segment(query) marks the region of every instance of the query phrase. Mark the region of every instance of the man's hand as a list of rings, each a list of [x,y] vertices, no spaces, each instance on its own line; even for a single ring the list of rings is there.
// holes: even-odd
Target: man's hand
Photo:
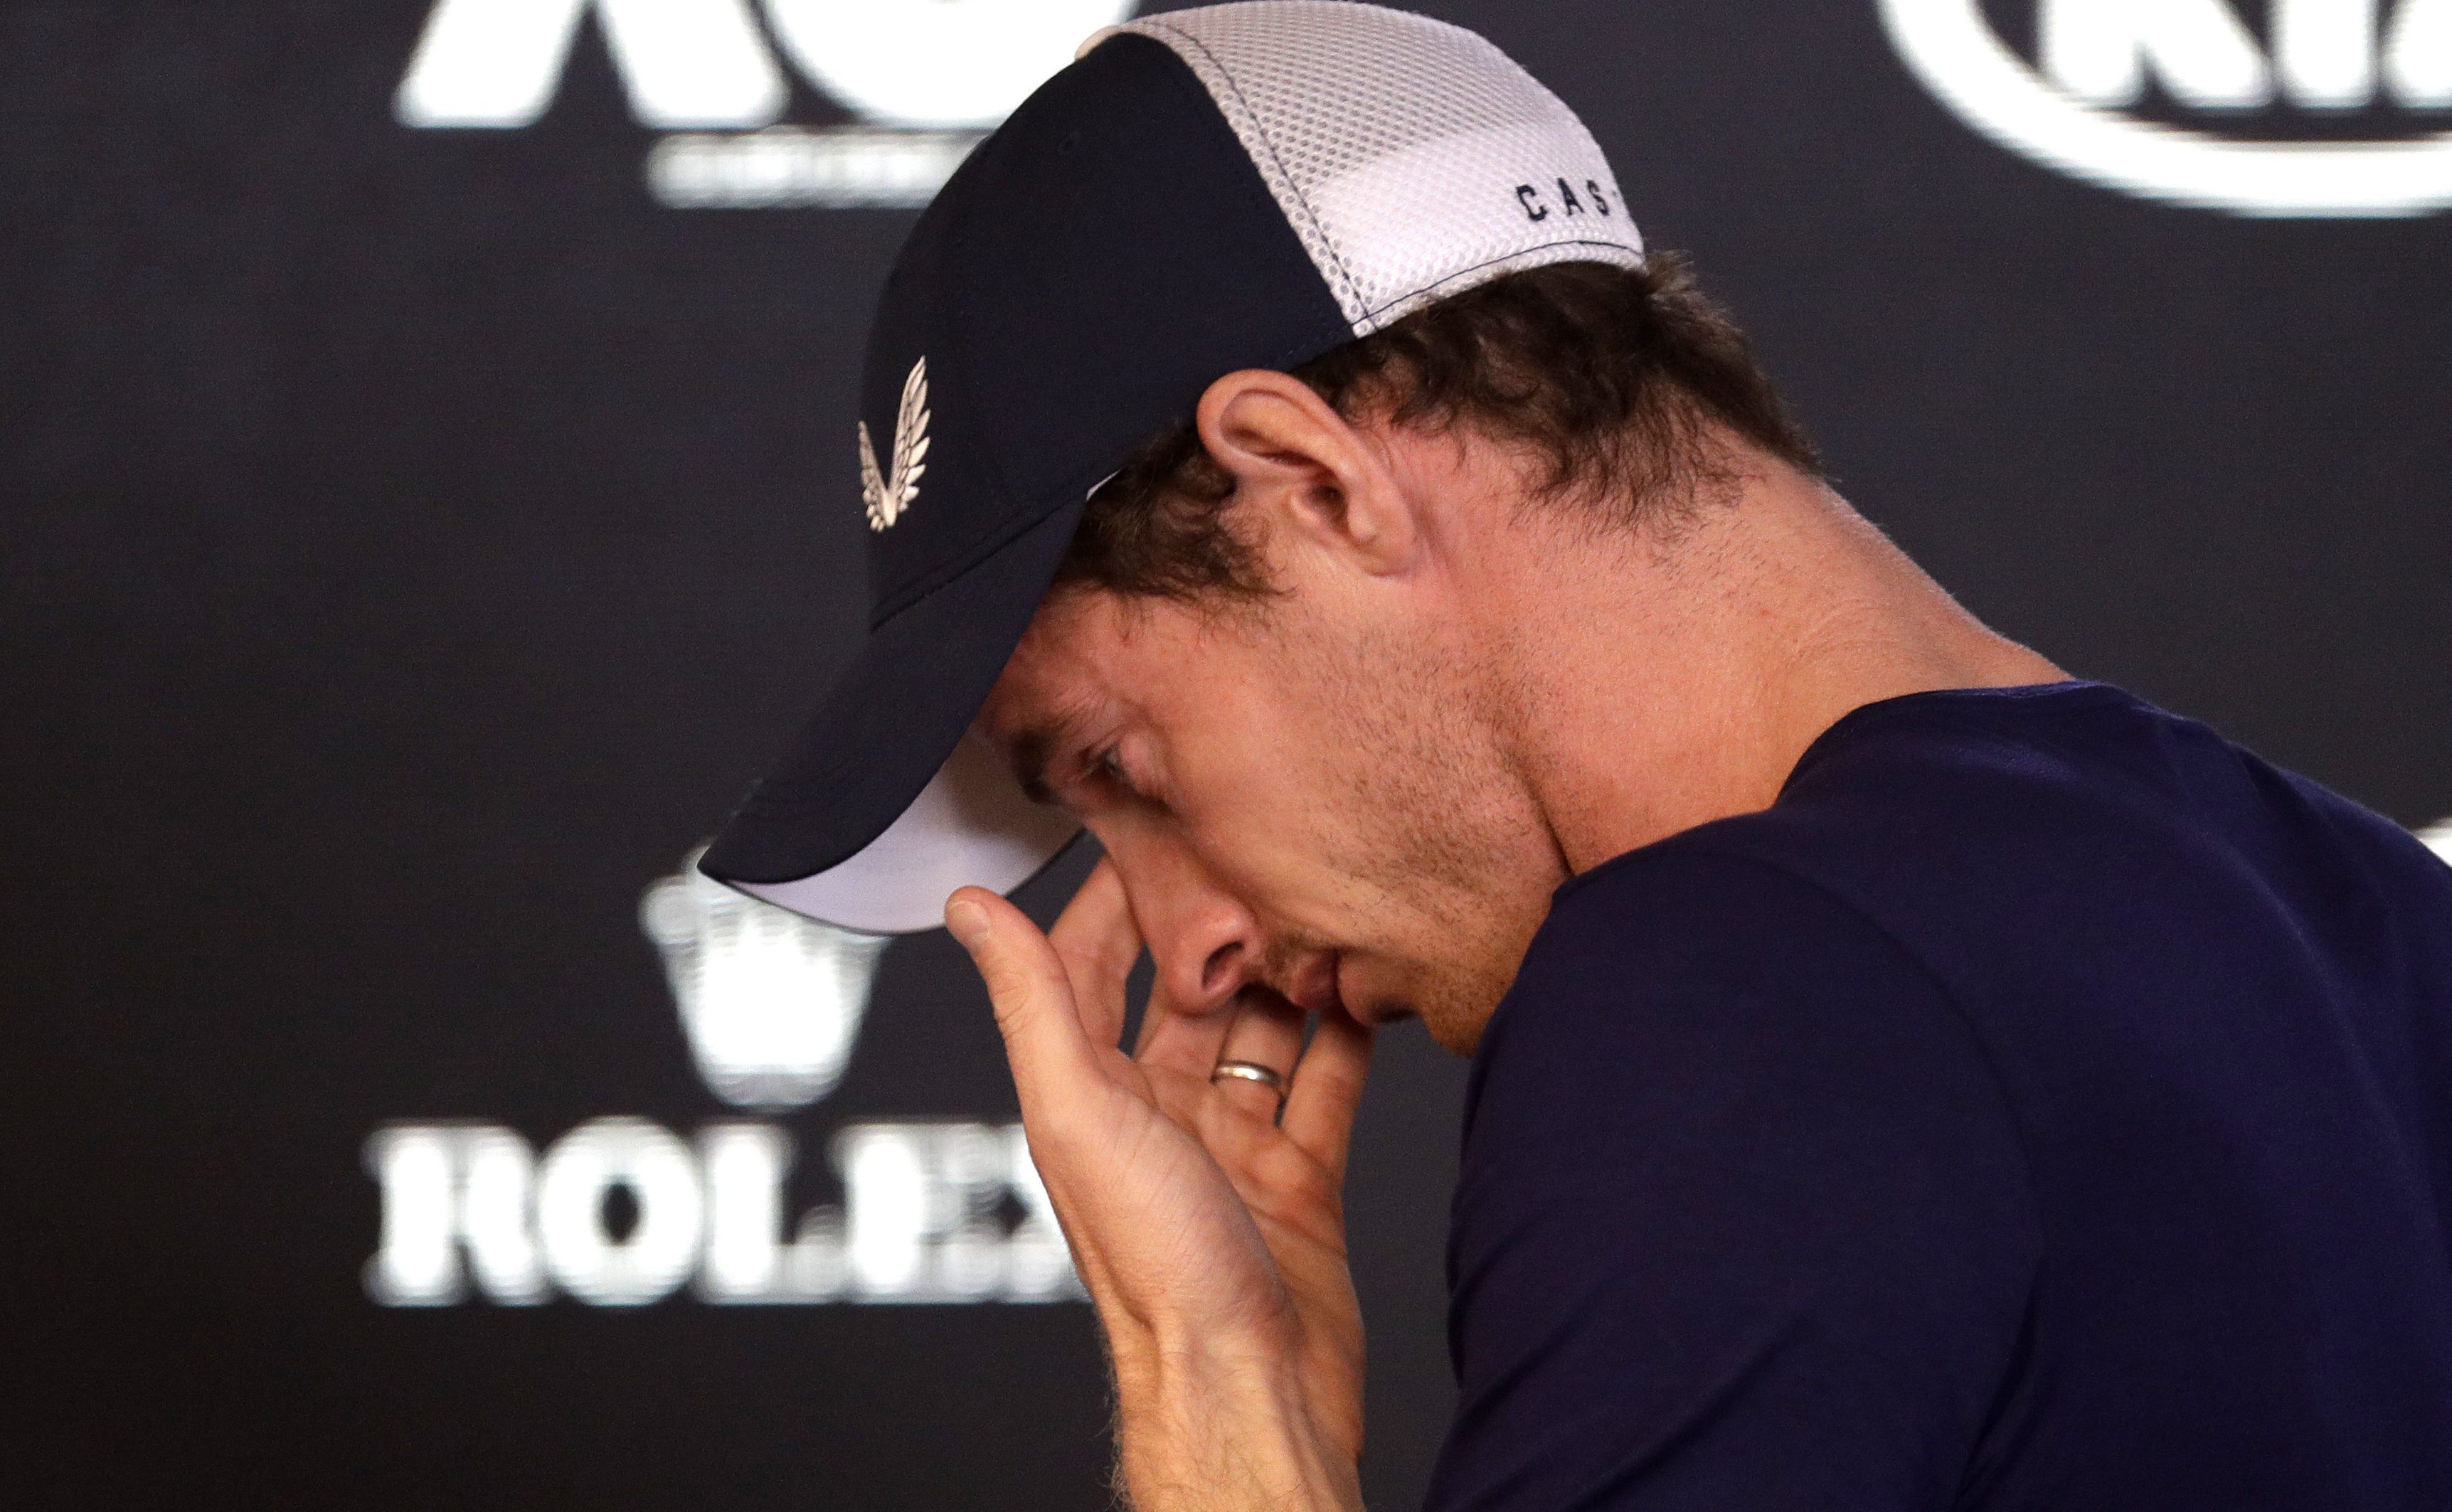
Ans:
[[[1015,1077],[1031,1149],[1107,1333],[1117,1382],[1122,1478],[1139,1512],[1243,1507],[1357,1507],[1364,1338],[1345,1255],[1340,1191],[1351,1129],[1367,1070],[1372,1033],[1342,1013],[1324,1014],[1305,1051],[1303,1012],[1266,989],[1248,989],[1230,1009],[1196,1018],[1175,1011],[1159,993],[1149,1005],[1136,1055],[1119,1051],[1127,978],[1143,947],[1117,871],[1102,862],[1047,935],[994,893],[965,888],[948,902],[947,924],[971,952],[990,990]],[[1221,1058],[1267,1066],[1289,1077],[1281,1118],[1275,1091],[1256,1081],[1211,1078]]]

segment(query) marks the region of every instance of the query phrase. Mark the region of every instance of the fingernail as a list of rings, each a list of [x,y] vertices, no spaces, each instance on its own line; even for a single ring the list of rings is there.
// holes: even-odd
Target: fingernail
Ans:
[[[948,930],[968,949],[976,949],[989,933],[990,922],[986,910],[977,902],[966,898],[957,898],[949,903],[946,915]]]

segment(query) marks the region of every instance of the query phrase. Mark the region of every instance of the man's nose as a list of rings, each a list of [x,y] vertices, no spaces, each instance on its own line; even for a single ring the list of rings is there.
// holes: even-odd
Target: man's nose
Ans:
[[[1163,988],[1177,1011],[1199,1013],[1223,1006],[1247,983],[1256,979],[1263,957],[1259,927],[1250,912],[1211,878],[1196,859],[1173,845],[1125,843],[1109,845]]]

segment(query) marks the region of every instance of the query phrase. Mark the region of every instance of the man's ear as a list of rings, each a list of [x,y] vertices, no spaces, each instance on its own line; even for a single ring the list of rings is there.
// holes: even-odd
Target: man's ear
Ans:
[[[1410,567],[1421,543],[1420,524],[1384,449],[1371,434],[1350,422],[1307,384],[1284,373],[1256,369],[1234,372],[1210,384],[1199,404],[1196,421],[1199,438],[1210,456],[1235,479],[1237,509],[1248,509],[1272,531],[1290,530],[1295,539],[1348,559],[1374,576]]]

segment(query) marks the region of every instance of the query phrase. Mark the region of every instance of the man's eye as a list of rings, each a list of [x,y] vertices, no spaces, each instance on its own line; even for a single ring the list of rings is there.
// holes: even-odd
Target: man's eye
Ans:
[[[1100,753],[1093,761],[1093,768],[1096,773],[1128,790],[1132,789],[1132,783],[1120,761],[1119,748],[1110,747]]]

